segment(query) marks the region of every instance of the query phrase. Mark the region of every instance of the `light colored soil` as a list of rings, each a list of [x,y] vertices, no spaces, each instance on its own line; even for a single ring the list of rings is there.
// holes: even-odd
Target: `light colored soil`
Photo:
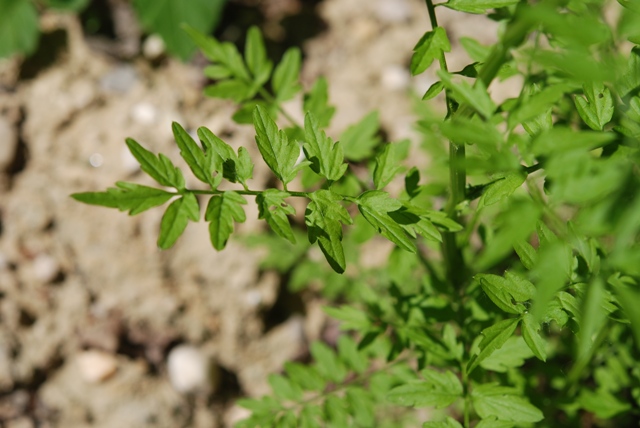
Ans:
[[[4,61],[0,66],[0,423],[12,427],[225,427],[246,414],[232,403],[239,395],[257,396],[268,392],[267,374],[280,371],[284,362],[302,356],[309,341],[318,338],[324,322],[319,301],[307,301],[306,317],[294,316],[265,333],[263,313],[274,304],[281,282],[275,273],[259,271],[259,255],[232,240],[220,254],[211,248],[205,222],[191,224],[172,250],[158,251],[156,241],[162,210],[154,209],[132,218],[118,211],[79,204],[68,196],[73,192],[103,190],[119,179],[152,185],[126,150],[123,139],[131,137],[155,152],[163,152],[176,162],[180,159],[171,134],[171,121],[177,121],[191,132],[204,125],[235,147],[247,146],[257,164],[251,188],[263,188],[270,177],[254,145],[252,128],[232,123],[233,104],[203,98],[201,68],[169,61],[154,69],[143,59],[124,65],[87,46],[73,17],[46,17],[44,24],[68,32],[68,47],[55,63],[30,80],[17,80],[19,61]],[[430,26],[423,2],[416,0],[325,0],[318,9],[329,29],[305,46],[304,80],[308,84],[320,74],[329,78],[331,100],[339,109],[329,133],[335,135],[373,109],[379,109],[384,130],[391,140],[412,136],[413,117],[407,92],[413,89],[424,91],[435,79],[431,73],[412,80],[407,71],[412,46]],[[217,369],[219,382],[187,394],[176,391],[169,381],[166,358],[177,343],[192,346]],[[443,10],[442,22],[452,38],[464,33],[495,33],[472,18],[463,22]],[[248,201],[246,223],[237,227],[240,235],[262,231],[253,201]],[[451,59],[452,69],[462,68],[468,59],[457,52]],[[299,99],[286,106],[298,118]],[[187,174],[190,186],[199,184]],[[23,166],[19,151],[27,153]]]

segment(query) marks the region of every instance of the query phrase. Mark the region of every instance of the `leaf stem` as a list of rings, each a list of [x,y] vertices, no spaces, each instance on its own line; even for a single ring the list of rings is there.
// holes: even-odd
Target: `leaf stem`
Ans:
[[[184,189],[174,194],[178,195],[182,195],[188,193],[203,195],[218,195],[223,194],[226,190],[198,190]],[[252,190],[246,189],[244,190],[228,190],[242,195],[257,196],[264,192],[259,190]],[[284,190],[291,196],[298,197],[302,197],[309,198],[310,192],[294,191]],[[346,200],[352,200],[352,198],[344,195],[340,195]]]
[[[267,101],[275,105],[279,112],[289,121],[291,125],[303,131],[304,133],[304,128],[287,112],[284,109],[270,93],[262,87],[258,93]]]

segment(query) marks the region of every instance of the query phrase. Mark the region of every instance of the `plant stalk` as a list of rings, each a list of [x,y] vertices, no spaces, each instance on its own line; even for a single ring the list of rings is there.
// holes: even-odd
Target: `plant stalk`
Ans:
[[[456,206],[465,199],[466,176],[465,161],[465,147],[450,140],[449,144],[450,194],[448,203],[446,207],[446,211],[449,216],[456,221],[459,221],[456,210]],[[446,232],[443,236],[442,252],[445,263],[447,277],[454,289],[460,291],[464,280],[464,262],[461,251],[457,243],[456,233]],[[434,31],[438,26],[437,18],[435,12],[435,7],[432,0],[425,0],[429,15],[431,26]],[[446,94],[447,118],[449,118],[455,113],[455,109],[453,101],[447,92]],[[443,52],[438,59],[441,70],[448,71],[446,60]]]

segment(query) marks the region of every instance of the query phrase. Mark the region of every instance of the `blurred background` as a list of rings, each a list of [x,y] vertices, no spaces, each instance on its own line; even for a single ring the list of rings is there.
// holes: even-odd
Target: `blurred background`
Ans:
[[[132,218],[121,212],[78,204],[68,196],[74,192],[103,190],[119,180],[151,184],[127,150],[123,140],[130,136],[151,150],[180,159],[171,134],[171,121],[179,121],[190,133],[204,125],[233,146],[247,146],[257,166],[249,187],[262,190],[272,178],[260,161],[251,126],[237,125],[231,119],[237,107],[231,102],[208,99],[201,92],[207,82],[201,71],[207,63],[179,28],[180,21],[243,48],[246,30],[254,24],[264,32],[270,57],[277,62],[286,48],[299,45],[303,52],[302,80],[306,89],[319,75],[328,78],[330,101],[338,109],[328,133],[334,136],[377,109],[380,136],[390,142],[409,137],[417,148],[415,102],[435,80],[430,72],[413,79],[407,70],[413,47],[430,25],[422,0],[133,0],[0,0],[0,155],[0,425],[9,428],[56,427],[228,427],[248,414],[234,403],[239,397],[269,394],[267,375],[281,371],[284,361],[308,361],[308,344],[314,340],[335,341],[336,328],[320,310],[327,298],[313,278],[300,279],[291,287],[292,272],[298,260],[293,249],[275,245],[256,245],[264,231],[251,200],[246,208],[247,220],[222,253],[211,248],[205,223],[191,224],[172,250],[161,252],[155,244],[162,210],[151,210]],[[439,9],[439,19],[452,41],[469,34],[488,44],[495,35],[495,24]],[[366,264],[387,257],[391,248],[385,240],[372,240],[361,256]],[[455,71],[470,62],[459,46],[454,46],[448,63]],[[300,96],[284,106],[292,116],[302,121]],[[329,285],[344,284],[345,278],[323,271],[316,275]],[[428,162],[415,156],[413,162]]]

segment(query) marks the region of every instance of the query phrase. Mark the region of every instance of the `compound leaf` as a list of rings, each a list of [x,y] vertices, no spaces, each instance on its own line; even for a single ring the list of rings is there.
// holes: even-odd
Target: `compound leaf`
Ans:
[[[145,149],[133,139],[127,137],[126,143],[132,154],[141,165],[141,169],[163,186],[173,187],[177,189],[184,189],[185,183],[184,177],[180,169],[174,166],[170,159],[161,154],[157,157],[151,152]]]
[[[287,216],[295,214],[295,209],[290,205],[286,203],[285,198],[290,197],[289,193],[275,189],[267,189],[259,194],[256,198],[259,210],[259,219],[265,219],[273,231],[280,236],[295,244],[296,241]]]
[[[414,243],[406,234],[403,228],[388,214],[403,207],[399,201],[390,197],[388,193],[377,190],[365,191],[357,200],[358,208],[368,222],[385,237],[407,251],[414,253],[417,251]]]
[[[170,248],[184,231],[189,220],[198,221],[200,212],[197,199],[193,193],[188,193],[171,203],[165,212],[162,218],[160,228],[160,232],[157,243],[160,248],[165,249]]]
[[[296,165],[300,152],[298,144],[294,141],[290,141],[285,132],[281,130],[278,130],[277,126],[266,110],[257,104],[253,115],[256,132],[256,142],[263,158],[269,167],[274,173],[285,185],[291,181],[295,176],[301,165]]]
[[[447,37],[446,32],[443,27],[437,27],[432,31],[426,32],[416,45],[413,54],[410,67],[412,75],[416,75],[425,71],[432,63],[436,59],[441,57],[444,52],[450,52],[451,48],[450,43]]]
[[[210,222],[209,227],[210,237],[213,247],[217,250],[222,250],[226,245],[227,241],[234,229],[233,221],[243,223],[246,219],[246,215],[241,205],[248,203],[243,197],[237,193],[232,191],[226,191],[220,195],[211,197],[208,204],[205,215],[205,220]]]
[[[105,192],[91,192],[77,193],[70,195],[76,200],[87,204],[115,208],[121,211],[129,210],[129,215],[135,215],[154,207],[164,204],[175,195],[160,189],[154,188],[137,184],[120,181],[116,183],[117,188],[110,188]]]
[[[303,147],[307,158],[311,163],[310,168],[315,172],[332,181],[336,181],[343,176],[348,166],[344,161],[344,156],[341,142],[333,142],[330,138],[326,136],[325,132],[319,129],[318,122],[311,112],[306,114],[305,121],[305,126],[306,142]]]
[[[461,383],[454,373],[450,371],[438,372],[433,370],[425,369],[421,373],[425,380],[415,381],[393,388],[389,393],[387,397],[392,402],[399,405],[419,407],[432,406],[439,408],[451,405],[454,401],[462,396],[463,390]]]

